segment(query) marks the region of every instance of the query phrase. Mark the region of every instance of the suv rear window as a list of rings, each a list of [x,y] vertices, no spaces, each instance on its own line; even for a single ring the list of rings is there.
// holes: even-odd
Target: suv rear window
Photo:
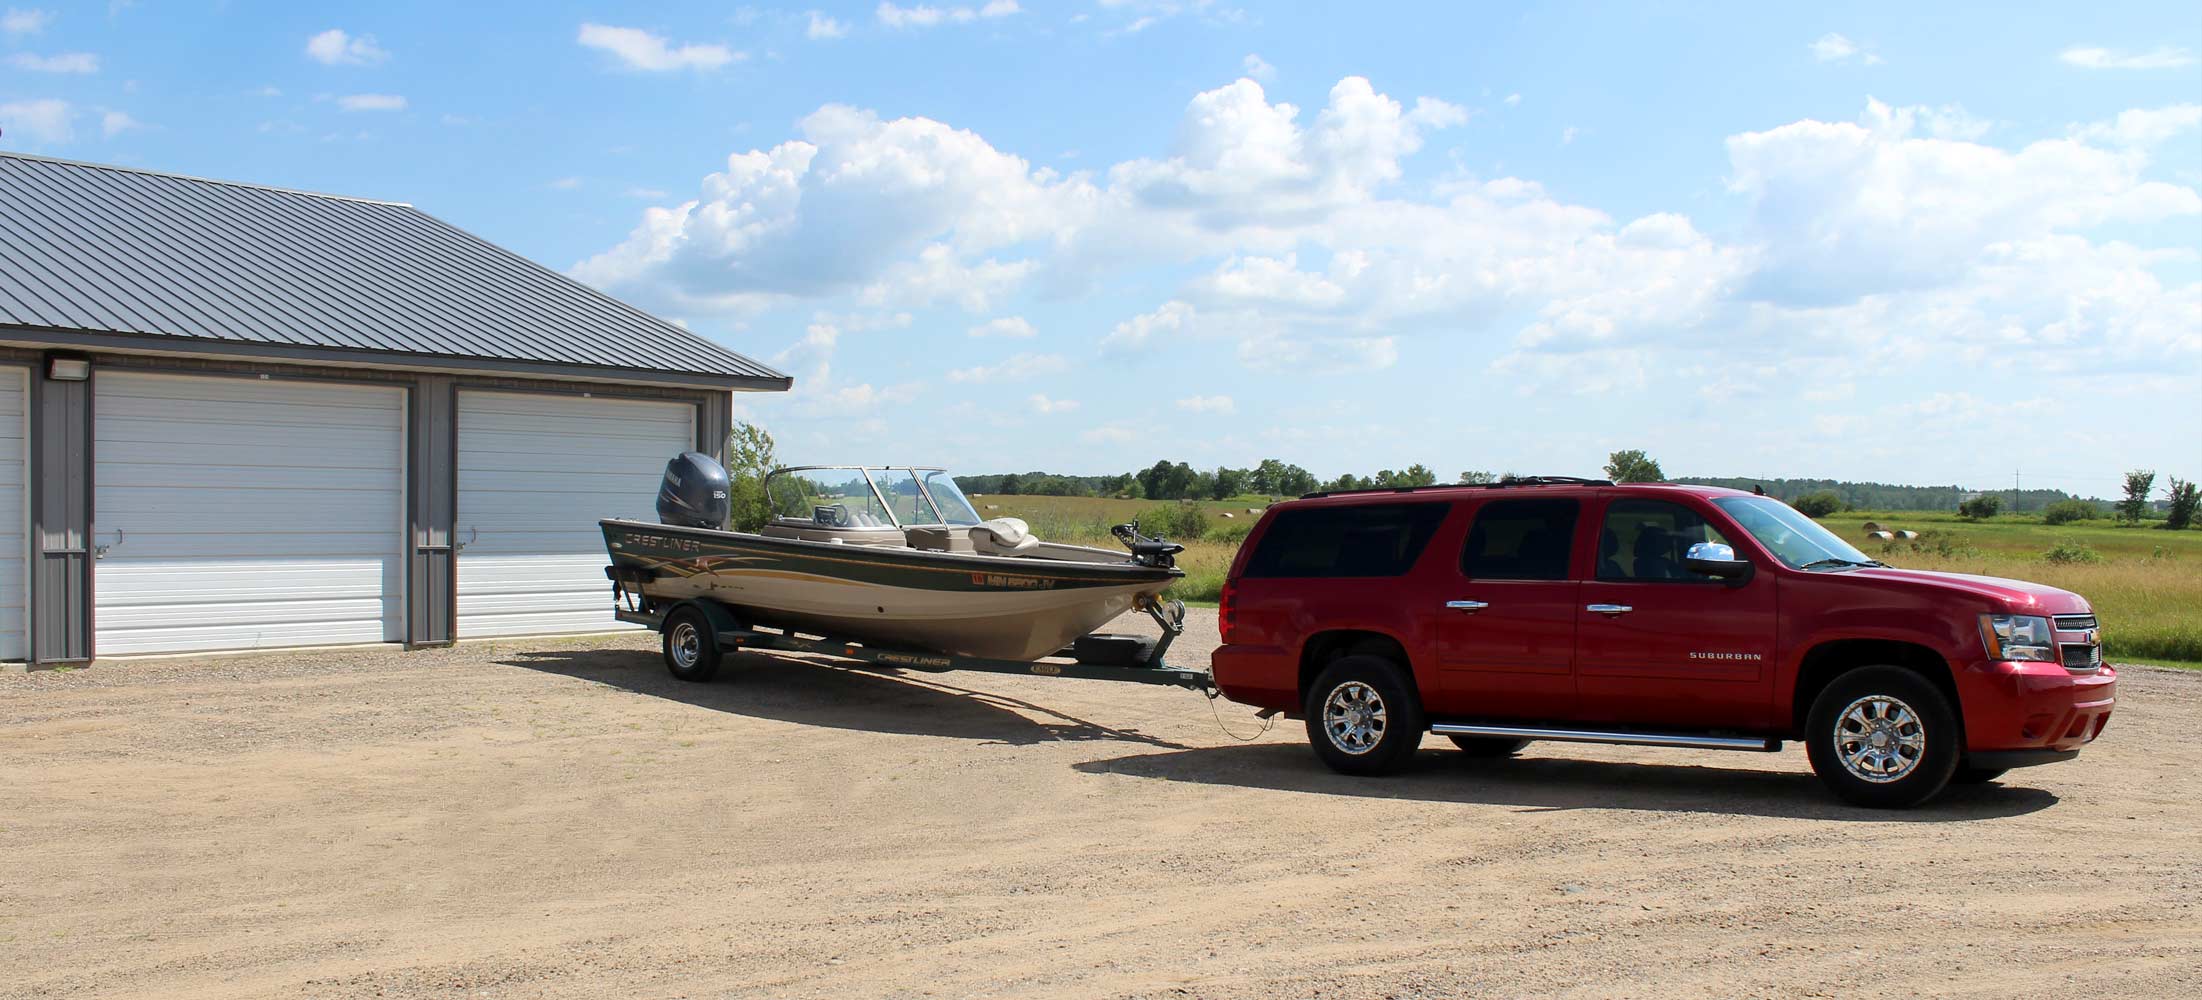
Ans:
[[[1401,575],[1411,568],[1451,506],[1442,502],[1323,507],[1279,512],[1262,536],[1257,550],[1249,557],[1244,577],[1381,577]]]
[[[1576,499],[1515,499],[1486,502],[1479,510],[1462,553],[1462,572],[1471,579],[1502,580],[1566,580],[1569,575],[1569,559],[1580,504]]]

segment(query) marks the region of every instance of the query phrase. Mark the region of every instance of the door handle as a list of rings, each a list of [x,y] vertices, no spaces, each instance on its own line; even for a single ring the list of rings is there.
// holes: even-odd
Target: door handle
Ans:
[[[1471,614],[1489,607],[1487,602],[1468,600],[1447,601],[1444,606],[1448,609]]]
[[[1591,604],[1586,606],[1587,611],[1606,615],[1610,617],[1614,617],[1631,612],[1633,608],[1627,605],[1613,604]]]

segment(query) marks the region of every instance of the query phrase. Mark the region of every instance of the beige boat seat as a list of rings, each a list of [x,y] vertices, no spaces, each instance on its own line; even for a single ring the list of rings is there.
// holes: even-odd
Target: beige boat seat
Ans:
[[[1012,517],[999,517],[984,522],[969,529],[974,551],[985,555],[1006,556],[1021,555],[1039,547],[1041,541],[1030,532],[1029,525],[1023,520]]]

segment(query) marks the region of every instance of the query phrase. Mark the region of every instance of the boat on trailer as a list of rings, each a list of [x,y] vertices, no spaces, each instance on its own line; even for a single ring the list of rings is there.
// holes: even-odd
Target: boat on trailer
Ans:
[[[667,661],[680,675],[679,641],[775,648],[768,628],[793,641],[802,633],[825,638],[829,652],[863,649],[867,656],[930,654],[937,670],[949,659],[1023,665],[1065,652],[1090,665],[1159,666],[1162,648],[1141,639],[1090,634],[1126,611],[1145,610],[1162,626],[1165,643],[1182,626],[1183,604],[1163,601],[1163,591],[1184,575],[1174,563],[1183,546],[1139,533],[1136,522],[1113,529],[1126,551],[1042,541],[1019,518],[982,518],[944,469],[918,466],[810,466],[775,470],[763,483],[772,516],[758,532],[725,531],[729,486],[725,473],[711,458],[691,451],[669,463],[658,501],[660,524],[618,519],[601,520],[620,617],[665,630],[685,605],[691,634],[683,641],[667,630]]]

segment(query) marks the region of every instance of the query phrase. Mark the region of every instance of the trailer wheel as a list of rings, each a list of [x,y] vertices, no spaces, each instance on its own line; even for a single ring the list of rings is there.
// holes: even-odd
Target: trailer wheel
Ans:
[[[708,617],[696,608],[686,606],[669,615],[661,627],[663,656],[670,673],[677,679],[692,682],[707,682],[717,673],[721,658],[714,630]]]

